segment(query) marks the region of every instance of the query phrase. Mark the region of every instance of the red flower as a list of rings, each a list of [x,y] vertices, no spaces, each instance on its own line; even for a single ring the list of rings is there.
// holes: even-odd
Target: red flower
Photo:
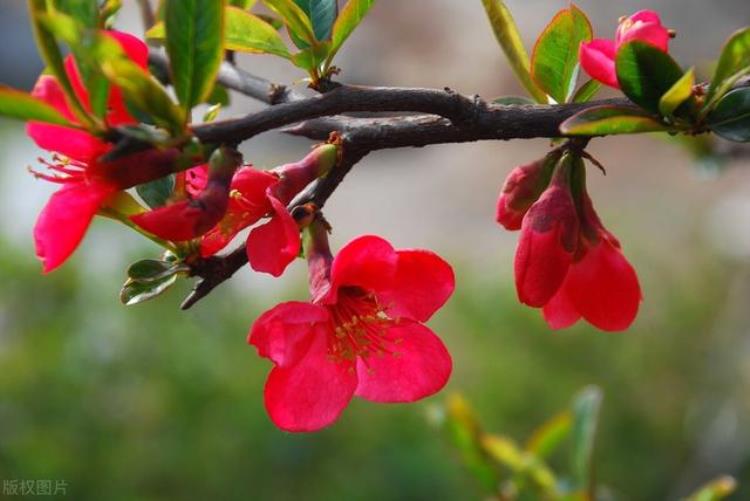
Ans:
[[[664,52],[668,52],[668,44],[670,37],[669,30],[662,26],[658,13],[648,10],[642,10],[629,17],[622,19],[616,32],[615,40],[597,39],[582,43],[580,49],[580,63],[584,70],[593,78],[613,88],[619,88],[615,67],[615,58],[620,46],[630,41],[637,40],[649,43]]]
[[[280,304],[259,317],[252,327],[248,341],[256,347],[260,355],[273,361],[275,365],[268,378],[265,389],[265,404],[272,421],[286,431],[314,431],[334,423],[354,395],[375,402],[412,402],[438,392],[446,383],[452,368],[450,355],[438,337],[424,324],[446,301],[454,290],[454,277],[451,267],[437,255],[425,250],[395,250],[387,241],[375,236],[363,236],[348,243],[333,260],[327,249],[327,243],[319,238],[309,255],[312,303],[292,302]]]
[[[59,175],[36,174],[41,178],[65,185],[52,196],[40,214],[34,229],[37,256],[42,260],[44,272],[49,272],[61,265],[74,251],[83,237],[92,219],[103,203],[121,188],[117,181],[108,177],[101,165],[97,165],[97,159],[109,150],[111,146],[95,136],[81,130],[34,122],[27,124],[27,134],[42,148],[63,155],[65,160],[56,156],[54,164],[48,166]],[[41,75],[31,94],[52,106],[75,125],[76,121],[57,79],[48,75]],[[143,68],[147,65],[147,47],[140,40],[126,33],[110,31],[106,33],[116,40],[131,59]],[[108,124],[113,126],[136,122],[127,112],[119,90],[112,87],[108,100],[109,111],[106,118]],[[65,61],[65,69],[84,108],[89,106],[88,94],[82,83],[73,58],[69,55]]]
[[[636,317],[641,298],[641,291],[635,271],[622,254],[618,240],[605,229],[594,209],[585,187],[583,161],[567,153],[556,168],[551,185],[528,211],[523,220],[515,262],[516,287],[520,301],[534,307],[543,307],[544,318],[553,330],[569,327],[582,317],[594,326],[606,331],[617,331],[627,329]],[[576,184],[571,190],[571,181]]]

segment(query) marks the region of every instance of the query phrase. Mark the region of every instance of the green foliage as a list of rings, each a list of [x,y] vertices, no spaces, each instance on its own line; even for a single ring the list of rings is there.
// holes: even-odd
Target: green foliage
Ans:
[[[210,93],[223,58],[224,34],[224,9],[226,2],[222,0],[168,0],[165,9],[166,48],[169,56],[173,83],[177,95],[187,118],[193,106],[203,102]]]
[[[692,67],[660,98],[658,110],[662,117],[672,117],[681,106],[693,97],[693,87],[695,84],[695,75],[694,70]]]
[[[667,130],[664,125],[652,117],[636,109],[627,107],[608,105],[589,108],[578,113],[561,124],[560,131],[566,135],[582,135],[586,136],[599,135],[632,134],[637,133],[661,131]]]
[[[750,26],[737,31],[728,39],[724,46],[708,91],[707,98],[707,104],[709,105],[717,99],[722,97],[742,76],[750,73]]]
[[[252,14],[230,6],[226,11],[226,22],[225,45],[226,49],[244,52],[267,53],[290,59],[291,55],[276,29],[261,18]]]
[[[686,501],[720,501],[730,496],[737,489],[737,483],[732,477],[726,476],[722,476],[710,482],[691,495]]]
[[[177,279],[177,274],[170,274],[162,278],[148,281],[134,280],[130,278],[124,284],[120,292],[120,300],[125,306],[130,306],[144,302],[159,296],[169,288],[174,285]]]
[[[495,36],[516,76],[527,91],[539,103],[547,103],[547,96],[534,82],[531,77],[529,56],[524,46],[517,26],[508,8],[502,0],[481,0],[486,12]]]
[[[572,405],[572,437],[571,472],[576,490],[585,491],[593,498],[594,490],[594,481],[592,473],[594,466],[593,457],[594,445],[603,394],[600,389],[592,386],[581,391],[575,398]]]
[[[738,142],[746,142],[750,141],[750,88],[738,88],[726,94],[718,103],[716,107],[707,117],[707,123],[710,129],[720,136],[728,140]]]
[[[591,24],[585,14],[573,4],[570,8],[561,10],[552,20],[543,31],[536,42],[531,59],[531,76],[538,86],[558,103],[567,102],[573,94],[579,70],[579,52],[580,44],[591,40],[593,35]]]
[[[338,14],[338,6],[336,0],[295,0],[295,3],[303,10],[310,20],[312,25],[315,38],[319,41],[325,41],[331,38],[333,24]]]
[[[602,86],[602,84],[596,80],[591,79],[577,89],[571,100],[572,102],[577,103],[582,103],[590,101],[598,93]]]
[[[296,4],[294,0],[263,0],[267,7],[280,16],[284,22],[293,41],[299,48],[303,49],[316,44],[315,37],[310,19],[302,9]]]
[[[154,208],[164,206],[167,202],[174,191],[175,183],[175,175],[170,175],[144,184],[138,185],[136,188],[138,195],[149,207]]]
[[[69,121],[53,107],[33,97],[29,94],[6,86],[0,85],[0,115],[26,121],[30,120],[65,126],[70,126]]]
[[[621,46],[617,53],[616,62],[617,77],[623,92],[629,99],[643,108],[654,113],[658,113],[661,98],[682,78],[683,72],[675,61],[667,54],[647,43],[639,41],[631,41]]]

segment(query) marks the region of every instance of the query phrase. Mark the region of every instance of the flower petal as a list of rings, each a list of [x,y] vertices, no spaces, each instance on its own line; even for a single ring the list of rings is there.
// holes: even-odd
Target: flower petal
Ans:
[[[370,291],[382,291],[391,288],[398,264],[398,254],[389,242],[380,237],[372,235],[366,235],[354,239],[344,246],[335,257],[331,269],[331,292],[324,300],[324,302],[335,302],[338,288],[344,286],[355,286]]]
[[[615,63],[615,44],[613,40],[599,39],[595,39],[590,42],[581,43],[579,55],[581,66],[588,75],[594,79],[614,88],[619,89],[619,85],[616,74]]]
[[[89,183],[68,183],[52,195],[40,214],[34,228],[34,236],[36,248],[36,254],[43,263],[43,269],[45,273],[51,272],[62,264],[76,249],[100,206],[116,189],[105,184]]]
[[[541,307],[551,299],[561,286],[572,261],[578,234],[578,220],[570,192],[566,188],[554,185],[549,187],[542,196],[531,208],[524,218],[514,263],[516,288],[520,302],[535,307]]]
[[[567,289],[567,281],[565,281],[558,291],[547,304],[543,307],[543,316],[549,327],[556,330],[568,328],[577,322],[581,316],[570,298]]]
[[[253,229],[248,236],[246,247],[250,265],[256,271],[268,273],[276,277],[280,276],[291,262],[299,255],[301,243],[299,232],[299,228],[282,203],[273,197],[268,197],[275,212],[274,216],[265,224]]]
[[[455,289],[455,277],[452,267],[438,255],[428,250],[416,249],[396,250],[398,257],[396,273],[393,282],[387,290],[375,290],[379,302],[386,308],[389,315],[393,318],[405,317],[422,322],[427,321],[438,309],[444,305]]]
[[[430,329],[419,323],[407,322],[390,328],[384,335],[385,346],[391,353],[371,355],[357,360],[357,369],[358,383],[356,395],[371,401],[380,402],[413,402],[431,395],[442,389],[448,380],[452,370],[452,363],[450,355],[442,342]]]
[[[321,333],[316,331],[316,325],[327,322],[329,318],[327,310],[319,306],[303,302],[286,302],[278,305],[262,314],[254,323],[248,336],[248,343],[256,347],[260,356],[271,359],[278,367],[287,367],[297,363],[306,352],[309,347],[312,335]]]
[[[72,159],[88,163],[107,151],[108,146],[94,136],[84,131],[32,121],[27,124],[27,133],[36,143],[40,148],[59,153]],[[32,92],[33,96],[52,106],[67,118],[75,123],[75,119],[69,108],[62,90],[58,82],[52,76],[42,75],[36,83]]]
[[[204,216],[200,207],[192,205],[189,200],[184,200],[149,211],[129,217],[133,222],[146,231],[163,239],[176,242],[191,240],[199,235],[198,228],[200,219]]]
[[[588,249],[584,257],[571,267],[566,286],[569,295],[579,313],[590,323],[604,331],[619,331],[627,329],[635,319],[642,296],[636,272],[620,251],[607,238],[601,238],[598,244]]]
[[[275,367],[269,375],[264,391],[265,405],[272,421],[281,429],[292,432],[308,432],[318,430],[335,422],[350,401],[357,386],[357,376],[352,362],[333,362],[327,358],[327,335],[320,327],[311,338],[309,349],[295,364],[288,367]]]

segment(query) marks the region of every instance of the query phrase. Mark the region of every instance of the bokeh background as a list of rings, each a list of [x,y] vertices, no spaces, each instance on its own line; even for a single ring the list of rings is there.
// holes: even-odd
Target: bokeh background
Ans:
[[[732,499],[750,499],[750,158],[741,154],[724,162],[696,161],[685,148],[659,137],[625,137],[594,141],[590,150],[607,166],[607,177],[590,172],[591,194],[605,223],[621,239],[625,252],[639,272],[645,297],[638,320],[629,332],[612,336],[582,324],[563,332],[549,332],[537,311],[518,305],[512,281],[512,259],[517,235],[502,231],[493,221],[495,198],[506,174],[515,165],[543,155],[547,141],[490,142],[375,153],[360,164],[330,200],[325,212],[334,226],[333,242],[337,247],[363,232],[383,235],[399,247],[430,247],[454,263],[459,286],[451,302],[430,322],[454,354],[454,373],[446,391],[464,392],[490,430],[521,438],[563,406],[580,387],[594,383],[604,389],[605,397],[595,457],[597,478],[625,500],[675,499],[722,472],[737,476],[743,488]],[[40,154],[17,122],[0,121],[0,479],[65,479],[71,499],[470,499],[482,496],[445,439],[425,418],[446,393],[411,406],[385,406],[355,400],[336,425],[312,436],[281,433],[266,419],[261,393],[269,364],[244,343],[247,330],[257,314],[283,299],[305,298],[305,267],[300,261],[280,280],[271,280],[246,270],[187,313],[177,307],[191,285],[186,281],[150,303],[127,308],[117,302],[128,262],[158,255],[158,249],[108,220],[97,221],[74,258],[59,271],[42,277],[30,237],[34,219],[54,187],[35,180],[26,170]],[[339,57],[343,80],[353,83],[453,88],[490,97],[521,93],[496,45],[479,0],[380,0]],[[677,30],[673,53],[685,66],[696,64],[705,76],[725,37],[750,22],[747,0],[666,0],[605,2],[580,0],[600,36],[611,36],[618,17],[646,7],[662,10],[666,24]],[[29,90],[40,70],[22,0],[0,1],[0,82]],[[309,143],[270,132],[242,146],[249,160],[268,167],[297,159],[307,151]],[[529,45],[553,14],[568,3],[561,0],[508,0]],[[242,56],[239,65],[273,80],[291,84],[303,76],[285,63],[265,56]],[[142,34],[135,0],[125,0],[118,27]],[[223,117],[249,112],[259,105],[238,97]]]

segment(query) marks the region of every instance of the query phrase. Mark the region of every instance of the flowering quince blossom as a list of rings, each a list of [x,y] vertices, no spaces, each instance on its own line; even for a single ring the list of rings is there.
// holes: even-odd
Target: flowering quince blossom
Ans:
[[[606,331],[617,331],[627,329],[636,317],[641,297],[641,291],[635,271],[622,254],[619,242],[602,224],[585,189],[585,168],[581,159],[566,152],[556,167],[549,186],[528,209],[523,216],[520,238],[514,262],[516,286],[520,302],[533,307],[543,308],[544,318],[553,330],[569,327],[582,317],[594,326]],[[571,190],[571,182],[576,183],[575,189]]]
[[[614,40],[604,39],[595,39],[589,42],[582,43],[580,49],[580,62],[583,69],[593,78],[611,87],[619,89],[615,66],[615,60],[617,52],[622,45],[633,40],[643,41],[652,45],[664,52],[668,52],[668,44],[670,37],[670,31],[662,25],[659,14],[650,10],[642,10],[632,15],[621,19]]]
[[[315,179],[327,173],[336,161],[337,146],[326,144],[318,147],[299,162],[285,165],[271,171],[261,171],[249,165],[239,168],[232,178],[227,194],[227,204],[222,209],[218,218],[211,217],[212,224],[203,224],[207,202],[195,203],[193,198],[146,213],[133,216],[132,220],[142,228],[160,237],[175,241],[189,240],[201,236],[201,256],[206,257],[213,255],[228,245],[239,232],[265,217],[269,218],[268,222],[253,229],[248,236],[246,247],[250,265],[254,270],[280,276],[286,268],[299,254],[301,244],[298,225],[286,209],[287,204],[306,186]],[[206,187],[199,184],[203,194]]]
[[[108,166],[99,163],[97,158],[109,151],[111,145],[86,131],[30,121],[27,126],[27,132],[40,148],[57,153],[48,166],[56,175],[35,174],[40,178],[63,185],[60,189],[52,195],[40,214],[35,225],[34,234],[37,255],[43,263],[44,272],[49,272],[60,266],[76,249],[97,211],[108,199],[123,187],[119,175],[123,174],[123,169],[119,168],[110,175]],[[77,123],[58,81],[51,75],[42,75],[35,84],[32,95],[56,109],[73,124]],[[106,34],[116,40],[130,59],[141,67],[146,69],[148,49],[143,42],[131,35],[109,30]],[[108,99],[108,110],[106,121],[111,126],[130,124],[137,122],[127,111],[119,89],[112,87]],[[88,93],[84,86],[73,58],[69,55],[65,60],[65,71],[70,80],[78,98],[86,109],[90,108]]]
[[[436,393],[446,384],[452,369],[451,357],[440,339],[423,324],[445,303],[454,290],[454,275],[450,265],[433,253],[425,250],[395,250],[388,242],[377,236],[361,236],[343,247],[335,259],[331,256],[322,224],[316,220],[308,230],[311,244],[306,243],[312,302],[284,302],[261,315],[252,326],[248,339],[262,357],[269,358],[274,364],[265,386],[265,406],[273,422],[282,429],[295,432],[314,431],[334,423],[354,396],[377,402],[412,402]]]

